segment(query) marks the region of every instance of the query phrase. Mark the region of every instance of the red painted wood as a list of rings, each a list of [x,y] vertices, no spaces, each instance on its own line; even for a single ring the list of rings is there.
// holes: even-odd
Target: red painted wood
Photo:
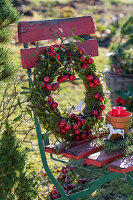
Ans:
[[[75,28],[74,34],[78,36],[78,35],[82,35],[91,34],[95,33],[94,23],[92,17],[88,16],[84,16],[82,17],[69,18],[61,19],[46,20],[40,21],[22,21],[18,23],[18,38],[20,43],[24,43],[37,41],[44,40],[55,39],[55,37],[51,35],[54,34],[55,34],[55,29],[59,35],[63,37],[67,37],[72,35],[72,29]],[[50,30],[51,28],[53,31],[52,33]]]
[[[83,144],[77,146],[67,150],[62,153],[63,156],[69,158],[76,160],[78,160],[82,158],[86,157],[86,156],[101,150],[104,148],[98,144],[94,141],[90,141],[92,142],[87,142]]]
[[[124,157],[118,160],[113,162],[110,164],[109,165],[109,169],[110,171],[114,171],[116,172],[125,174],[129,172],[133,171],[133,155],[129,155],[129,156]]]
[[[51,153],[55,154],[59,155],[60,154],[64,151],[65,147],[66,146],[64,146],[60,143],[58,142],[54,145],[47,145],[45,148],[45,152]],[[56,145],[58,147],[59,151],[59,153],[57,154],[56,151]]]
[[[85,162],[92,165],[100,167],[102,167],[102,166],[107,164],[115,160],[124,156],[124,153],[121,151],[108,152],[104,150],[101,151],[93,154],[92,154],[86,158],[85,157]]]
[[[21,49],[20,51],[22,63],[22,67],[27,69],[28,68],[33,68],[39,57],[39,55],[48,47],[42,47],[38,48],[36,56],[35,55],[32,59],[31,56],[36,50],[36,48],[29,48]],[[93,40],[87,40],[82,43],[83,44],[78,45],[78,47],[84,47],[86,53],[89,55],[95,57],[93,56],[98,56],[98,47],[97,42],[94,38]]]

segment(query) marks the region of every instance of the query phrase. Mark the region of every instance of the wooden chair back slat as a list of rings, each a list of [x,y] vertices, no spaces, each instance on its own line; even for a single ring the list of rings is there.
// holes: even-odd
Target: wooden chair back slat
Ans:
[[[49,20],[35,21],[22,21],[18,23],[18,38],[20,43],[25,43],[43,40],[55,39],[56,38],[52,35],[55,34],[55,29],[59,35],[63,37],[67,37],[72,35],[72,29],[76,28],[75,29],[74,34],[77,36],[82,35],[91,34],[95,33],[94,23],[92,17],[88,16],[85,16],[81,17],[70,18],[60,19]],[[49,30],[52,29],[52,32]]]
[[[31,56],[34,52],[35,54],[36,48],[28,48],[22,49],[20,50],[22,63],[22,67],[26,69],[31,68],[33,68],[39,57],[39,55],[48,47],[42,47],[38,48],[36,55],[33,57],[31,57]],[[89,55],[95,57],[93,56],[98,56],[98,48],[97,41],[94,39],[90,40],[87,40],[82,43],[79,45],[78,46],[78,47],[82,47],[84,48],[86,53]]]

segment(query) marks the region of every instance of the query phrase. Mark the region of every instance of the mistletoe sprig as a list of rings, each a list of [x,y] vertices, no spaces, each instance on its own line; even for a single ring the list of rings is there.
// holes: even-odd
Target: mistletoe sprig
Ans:
[[[100,80],[101,74],[97,74],[96,69],[93,58],[87,55],[84,48],[78,48],[74,42],[71,42],[64,45],[62,41],[61,45],[54,45],[46,48],[44,52],[40,56],[33,73],[34,75],[33,85],[31,89],[30,96],[31,106],[37,115],[41,124],[43,124],[44,128],[54,134],[57,138],[61,138],[67,141],[78,140],[82,140],[88,138],[92,138],[92,134],[91,130],[96,123],[101,123],[102,119],[102,113],[106,106],[103,104],[104,98],[102,87]],[[85,89],[85,98],[84,100],[85,106],[82,113],[76,114],[73,110],[73,113],[67,112],[62,115],[58,108],[58,102],[55,101],[53,96],[56,91],[60,92],[60,84],[67,81],[74,81],[77,75],[83,80],[83,82]]]

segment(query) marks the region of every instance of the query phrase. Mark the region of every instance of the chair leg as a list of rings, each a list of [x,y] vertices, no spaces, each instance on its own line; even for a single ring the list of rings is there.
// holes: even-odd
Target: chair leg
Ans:
[[[68,196],[63,189],[57,180],[56,180],[51,171],[49,168],[47,161],[45,152],[45,148],[43,144],[41,131],[40,126],[38,122],[38,120],[35,114],[34,116],[35,124],[37,133],[38,141],[40,152],[41,157],[43,166],[48,176],[51,180],[53,184],[54,184],[56,188],[62,196],[63,200],[70,200]]]

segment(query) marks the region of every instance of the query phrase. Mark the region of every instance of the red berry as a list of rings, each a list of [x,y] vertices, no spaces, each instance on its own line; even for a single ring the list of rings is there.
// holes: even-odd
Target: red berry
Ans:
[[[89,82],[89,86],[92,88],[96,87],[94,86],[96,85],[92,82]]]
[[[101,119],[101,114],[99,114],[95,117],[99,120]]]
[[[68,133],[67,132],[67,130],[66,130],[63,128],[60,130],[62,134]]]
[[[54,110],[55,109],[58,107],[58,103],[57,102],[53,102],[51,106]]]
[[[87,59],[87,63],[90,64],[92,64],[94,61],[92,57],[91,57]]]
[[[74,81],[75,80],[75,76],[73,74],[69,76],[69,79],[70,81]]]
[[[87,136],[85,132],[84,134],[82,131],[81,136],[82,141],[83,140],[86,139]]]
[[[121,99],[120,97],[117,97],[115,100],[116,103],[119,104]]]
[[[50,102],[54,99],[53,98],[49,96],[48,98],[48,102],[49,100]]]
[[[53,188],[51,193],[53,194],[57,194],[58,192],[56,188]]]
[[[65,124],[67,125],[63,128],[66,130],[71,130],[72,129],[72,125],[68,124]]]
[[[66,176],[63,172],[60,177],[61,179],[65,179],[66,177]]]
[[[71,171],[75,170],[74,169],[73,165],[72,167],[71,165],[69,169],[71,170],[69,171]]]
[[[101,96],[99,99],[99,100],[101,103],[104,99],[105,98]]]
[[[57,199],[58,198],[57,194],[53,194],[52,197],[53,199]]]
[[[68,80],[68,75],[63,75],[62,77],[62,81],[64,81]]]
[[[79,48],[77,51],[79,55],[83,55],[85,53],[85,49],[83,48]]]
[[[77,140],[75,141],[80,141],[81,139],[79,135],[76,135],[75,139]]]
[[[83,120],[82,118],[81,123],[83,126],[86,122],[86,120],[84,119]]]
[[[96,78],[92,81],[97,85],[100,85],[100,82],[98,78]]]
[[[94,96],[94,98],[99,99],[100,98],[100,94],[99,93],[95,93]]]
[[[49,82],[47,85],[46,83],[46,90],[52,90],[52,86]]]
[[[73,113],[70,115],[71,119],[76,119],[76,114]]]
[[[121,99],[120,102],[122,105],[126,105],[126,100],[125,99]]]
[[[56,83],[52,85],[52,88],[54,91],[58,89],[56,88],[59,88],[59,85],[60,84]]]
[[[67,124],[67,121],[64,119],[63,118],[60,122],[59,127],[62,128]]]
[[[49,101],[47,102],[49,107],[51,107],[52,103],[52,102]]]
[[[87,79],[85,80],[92,81],[94,77],[92,76],[94,75],[89,75],[85,78]]]
[[[73,128],[74,130],[78,129],[78,126],[76,122],[74,125],[73,123]]]
[[[77,122],[78,127],[81,127],[82,125],[80,121]]]
[[[87,64],[85,63],[82,64],[82,69],[83,69],[87,70],[88,68]]]
[[[50,46],[49,49],[49,51],[53,52],[54,51],[54,47],[52,46]]]
[[[62,83],[63,81],[61,76],[60,75],[57,79],[58,84],[59,83]]]
[[[92,113],[93,116],[97,116],[98,115],[98,111],[97,110],[93,110]]]
[[[76,119],[78,121],[82,120],[81,119],[81,117],[77,116]]]
[[[42,172],[42,175],[45,176],[47,175],[46,172]]]
[[[84,178],[82,180],[81,178],[81,183],[84,184],[88,181],[86,180],[88,179]]]
[[[98,108],[98,112],[101,113],[102,112],[100,108]]]
[[[44,82],[49,82],[50,79],[49,76],[46,76],[43,78]]]
[[[77,128],[74,132],[76,133],[74,134],[80,134],[80,130],[78,129]]]
[[[87,60],[83,57],[85,56],[81,56],[80,59],[81,62],[85,62]]]
[[[105,110],[105,105],[103,104],[101,104],[100,107],[101,110]]]

